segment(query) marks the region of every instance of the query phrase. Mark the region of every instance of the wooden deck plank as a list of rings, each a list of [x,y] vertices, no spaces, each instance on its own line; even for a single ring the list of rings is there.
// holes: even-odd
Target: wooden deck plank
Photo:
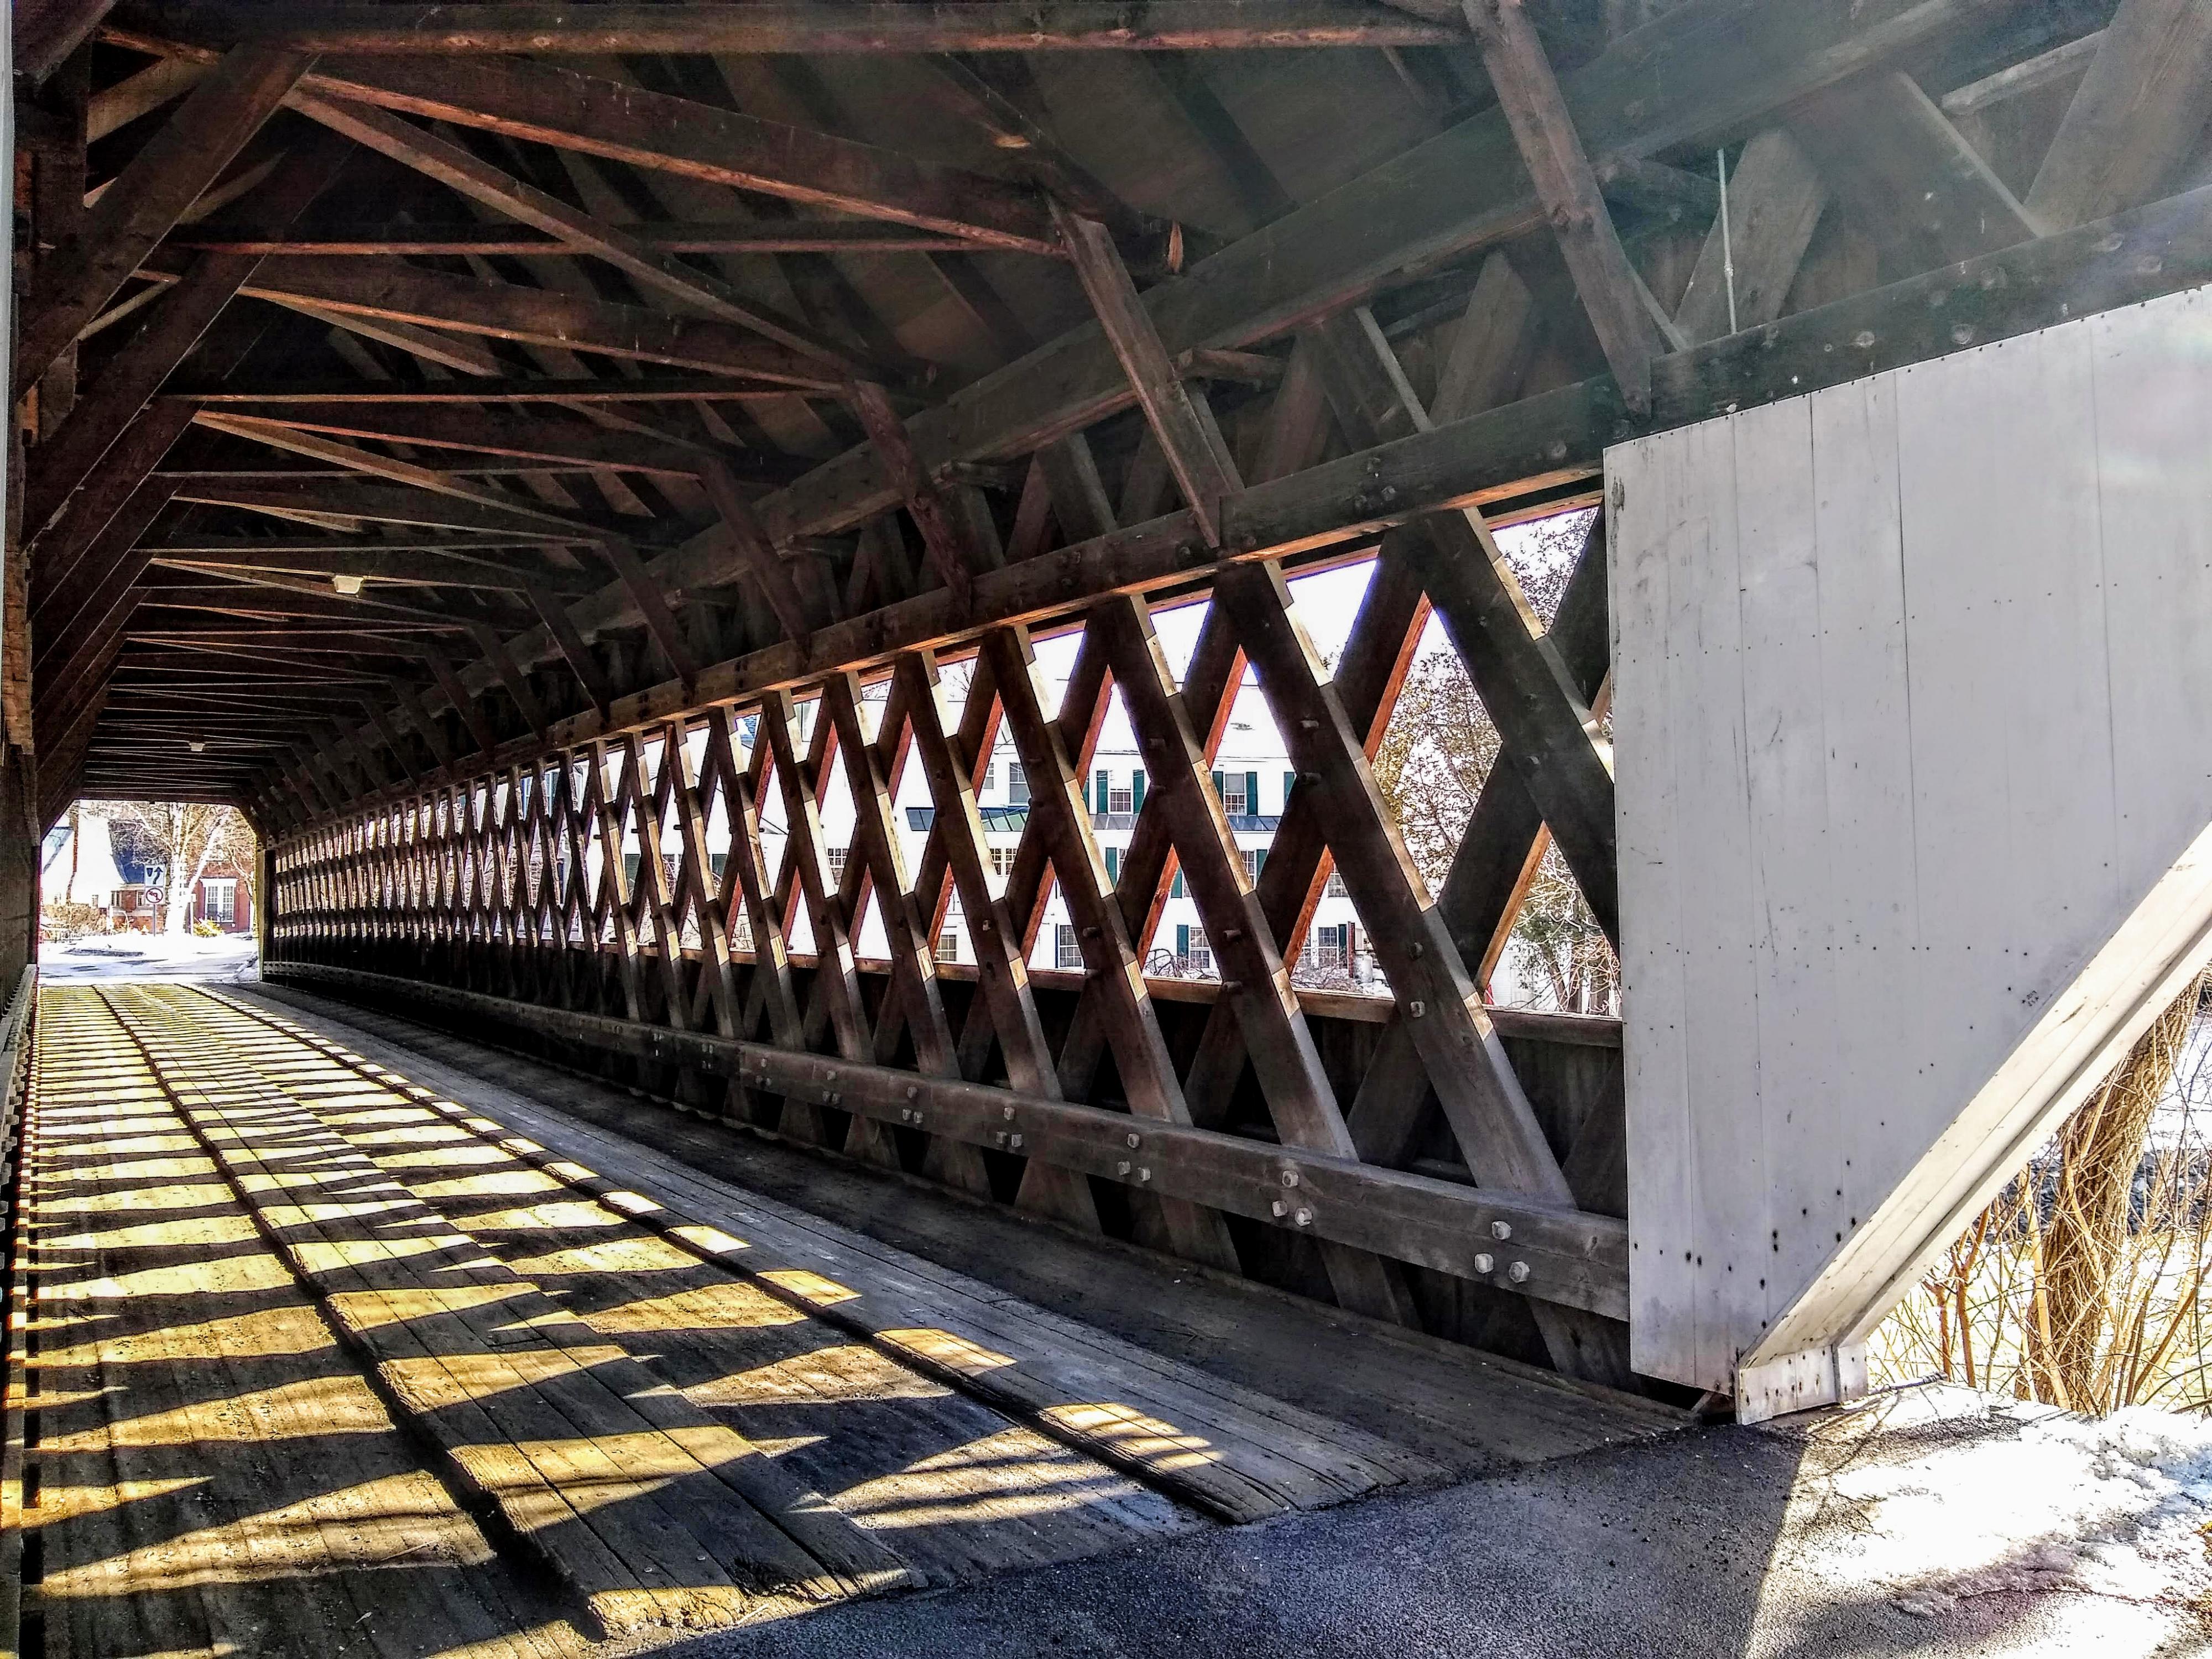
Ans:
[[[311,1092],[301,1054],[319,1065],[325,1079],[316,1108],[334,1127],[388,1172],[430,1187],[455,1224],[557,1297],[602,1337],[627,1341],[658,1376],[704,1378],[708,1395],[730,1405],[720,1382],[793,1376],[793,1387],[769,1388],[753,1410],[720,1413],[746,1434],[768,1404],[783,1405],[784,1429],[800,1404],[835,1408],[813,1413],[798,1445],[777,1454],[864,1524],[890,1498],[973,1522],[948,1540],[942,1523],[902,1529],[894,1510],[878,1525],[933,1583],[1110,1548],[1188,1526],[1174,1506],[1037,1435],[860,1346],[840,1342],[753,1285],[670,1244],[617,1209],[574,1200],[567,1187],[417,1101],[401,1079],[364,1091],[361,1077],[285,1038],[284,1087],[299,1095]],[[1034,1473],[999,1480],[980,1456],[963,1466],[958,1450],[988,1444]],[[225,1036],[236,1050],[254,1055],[254,1027],[240,1018]],[[1069,1493],[1108,1514],[1068,1519]],[[860,1403],[878,1395],[899,1403],[868,1413]],[[923,1413],[913,1402],[924,1397],[945,1402]]]
[[[1681,1425],[1680,1414],[1601,1389],[1579,1385],[1449,1344],[1306,1305],[1116,1247],[1079,1244],[1052,1231],[772,1147],[531,1062],[307,994],[264,987],[231,997],[340,1040],[353,1051],[496,1112],[509,1129],[536,1139],[548,1160],[568,1157],[746,1243],[756,1269],[772,1268],[767,1255],[862,1295],[823,1310],[865,1336],[925,1325],[1014,1357],[1024,1388],[1071,1343],[1065,1402],[1151,1401],[1174,1382],[1211,1400],[1207,1409],[1268,1443],[1266,1413],[1277,1408],[1352,1443],[1346,1422],[1364,1425],[1366,1453],[1385,1465],[1464,1473],[1563,1455]],[[953,1270],[862,1234],[896,1214],[915,1246],[966,1270]],[[1113,1390],[1077,1387],[1084,1353],[1095,1352]],[[781,1192],[812,1207],[819,1196],[846,1225],[796,1208],[762,1189],[789,1177]],[[1229,1496],[1244,1503],[1256,1488],[1241,1481]],[[1324,1413],[1289,1405],[1285,1389]],[[1046,1313],[1036,1297],[1077,1316]]]
[[[484,1537],[421,1462],[274,1253],[255,1237],[225,1187],[144,1073],[110,1042],[88,999],[50,996],[44,1019],[46,1106],[33,1133],[31,1217],[49,1273],[37,1322],[40,1352],[21,1371],[44,1415],[40,1521],[53,1540],[41,1601],[50,1655],[370,1649],[391,1656],[461,1648],[489,1656],[578,1653],[581,1640],[550,1601],[507,1576]]]
[[[709,1627],[735,1622],[787,1592],[817,1599],[897,1581],[904,1573],[887,1551],[842,1540],[858,1570],[820,1561],[738,1489],[757,1455],[729,1431],[653,1389],[653,1379],[477,1245],[316,1121],[311,1111],[226,1059],[220,1044],[170,1012],[165,1034],[158,994],[143,993],[125,1014],[193,1121],[348,1334],[376,1357],[383,1376],[523,1534],[538,1542],[612,1630]],[[322,1190],[313,1204],[270,1202],[251,1186],[311,1164]],[[366,1204],[375,1226],[347,1225],[342,1210]],[[467,1436],[455,1431],[456,1418],[478,1424]]]

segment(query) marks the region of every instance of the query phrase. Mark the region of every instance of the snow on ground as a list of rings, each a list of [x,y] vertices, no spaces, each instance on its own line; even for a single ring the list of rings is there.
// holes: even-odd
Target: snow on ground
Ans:
[[[1977,1632],[1972,1652],[2071,1650],[2148,1654],[2182,1630],[2202,1640],[2212,1601],[2212,1424],[2142,1408],[2130,1408],[2100,1421],[1939,1383],[1887,1391],[1844,1412],[1813,1414],[1775,1427],[1803,1437],[1805,1450],[1788,1516],[1776,1546],[1759,1625],[1786,1651],[1803,1646],[1826,1610],[1878,1599],[1955,1641],[1962,1626]]]
[[[40,953],[40,979],[47,983],[137,979],[209,980],[247,983],[257,977],[258,949],[252,935],[233,935],[213,938],[126,933],[88,936],[70,942],[43,944]]]

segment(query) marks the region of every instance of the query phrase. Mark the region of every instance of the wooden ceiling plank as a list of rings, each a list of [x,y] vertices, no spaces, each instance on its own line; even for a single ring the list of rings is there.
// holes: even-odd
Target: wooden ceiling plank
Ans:
[[[21,398],[109,300],[280,105],[308,65],[303,55],[262,47],[241,47],[224,58],[100,197],[79,234],[40,264],[33,278],[13,358],[13,398]]]
[[[574,420],[531,417],[495,410],[423,406],[386,406],[371,414],[369,404],[308,404],[255,413],[263,422],[337,436],[459,450],[549,464],[611,468],[690,478],[696,472],[706,447],[677,436],[658,436]],[[735,477],[744,480],[744,460],[732,459]]]

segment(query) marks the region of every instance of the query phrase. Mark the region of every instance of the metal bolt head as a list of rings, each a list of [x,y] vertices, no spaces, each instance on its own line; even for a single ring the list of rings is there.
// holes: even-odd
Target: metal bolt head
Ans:
[[[1126,1178],[1129,1174],[1132,1168],[1131,1163],[1127,1160],[1119,1160],[1116,1165],[1116,1174]]]
[[[1509,1269],[1508,1276],[1511,1281],[1516,1284],[1525,1283],[1530,1276],[1530,1270],[1526,1261],[1514,1261]]]
[[[908,1085],[905,1091],[906,1098],[913,1100],[918,1097],[919,1091],[918,1085]]]
[[[1286,1188],[1296,1188],[1299,1183],[1299,1175],[1296,1170],[1286,1168],[1280,1171],[1279,1176],[1280,1184]]]
[[[1510,1239],[1511,1236],[1511,1228],[1509,1223],[1500,1220],[1494,1220],[1491,1224],[1490,1230],[1493,1237],[1502,1241]]]
[[[1024,1136],[1018,1133],[1011,1135],[1008,1144],[1011,1149],[1018,1151],[1023,1147],[1024,1142]]]
[[[1424,1016],[1425,1010],[1425,1001],[1415,1000],[1408,1002],[1407,1010],[1410,1018],[1419,1018]]]
[[[1151,1172],[1148,1166],[1139,1166],[1136,1172],[1138,1182],[1149,1182]]]
[[[1275,1200],[1271,1202],[1271,1213],[1279,1218],[1285,1215],[1289,1207],[1285,1202],[1280,1200]]]
[[[1130,1133],[1126,1138],[1126,1145],[1133,1151],[1140,1146],[1141,1137],[1135,1133]]]
[[[1495,1264],[1493,1256],[1487,1253],[1477,1253],[1473,1259],[1473,1264],[1477,1273],[1482,1275],[1486,1275],[1492,1271]]]
[[[1302,1207],[1296,1211],[1293,1218],[1297,1225],[1303,1228],[1311,1225],[1314,1218],[1314,1213],[1311,1209]]]
[[[1007,1106],[1003,1109],[1003,1116],[1006,1121],[1011,1121],[1015,1116],[1015,1109],[1011,1106]]]

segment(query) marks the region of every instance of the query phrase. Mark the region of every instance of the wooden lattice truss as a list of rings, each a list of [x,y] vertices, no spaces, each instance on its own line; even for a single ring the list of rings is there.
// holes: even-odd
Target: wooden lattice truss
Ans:
[[[2212,26],[2202,4],[1783,0],[1380,6],[1277,0],[949,6],[252,7],[54,3],[32,10],[42,91],[23,128],[34,233],[13,370],[30,450],[10,476],[28,559],[8,732],[37,754],[46,820],[81,791],[236,799],[277,842],[275,954],[295,963],[436,976],[568,1040],[722,1079],[735,1108],[804,1139],[848,1121],[843,1149],[986,1192],[985,1152],[1022,1154],[1024,1206],[1096,1229],[1097,1180],[1120,1184],[1142,1240],[1234,1270],[1226,1214],[1310,1236],[1344,1306],[1415,1323],[1406,1263],[1528,1297],[1554,1365],[1625,1382],[1626,1228],[1587,1196],[1620,1156],[1618,1117],[1547,1141],[1476,988],[1548,844],[1617,941],[1601,525],[1547,630],[1535,622],[1490,537],[1493,522],[1589,501],[1606,443],[2204,281],[2212,265],[2203,149]],[[1426,890],[1377,791],[1370,763],[1431,612],[1463,661],[1504,745],[1447,879]],[[1248,228],[1212,235],[1135,207],[1051,130],[1037,57],[1138,47],[1136,75]],[[1351,132],[1321,64],[1388,74],[1402,143],[1363,171],[1293,196],[1237,125],[1201,53],[1295,44],[1311,123]],[[1363,916],[1396,1009],[1354,1090],[1333,1086],[1288,972],[1333,870]],[[1248,877],[1206,775],[1249,665],[1290,746],[1298,780],[1264,869]],[[1224,981],[1194,1056],[1173,1060],[1140,967],[1176,873],[1194,899]],[[1108,881],[1079,782],[1117,690],[1152,780],[1116,880]],[[1289,605],[1285,571],[1374,548],[1379,562],[1340,661],[1322,665]],[[1003,888],[990,872],[975,791],[1003,727],[1032,781],[1030,819]],[[1025,963],[1054,890],[1080,936],[1085,977],[1072,1022],[1050,1038]],[[867,60],[989,167],[898,153],[844,70]],[[1202,590],[1212,604],[1180,684],[1154,640],[1150,605]],[[975,993],[948,995],[931,944],[957,898],[981,962]],[[1435,1110],[1477,1185],[1455,1186],[1397,1168]],[[906,865],[891,800],[915,758],[937,811],[919,864]],[[1056,711],[1033,673],[1032,632],[1079,626],[1082,640]],[[858,811],[854,856],[832,879],[818,812],[840,774]],[[87,146],[136,120],[149,133],[88,208]],[[1275,1139],[1231,1133],[1221,1109],[1250,1068]],[[357,186],[370,163],[445,205],[434,222]],[[854,952],[872,905],[894,957],[879,995]],[[93,93],[85,37],[151,60]],[[759,833],[762,800],[781,799],[789,844],[772,871]],[[941,661],[970,675],[956,718],[939,694]],[[733,221],[724,185],[779,210]],[[1700,161],[1733,150],[1727,198]]]

